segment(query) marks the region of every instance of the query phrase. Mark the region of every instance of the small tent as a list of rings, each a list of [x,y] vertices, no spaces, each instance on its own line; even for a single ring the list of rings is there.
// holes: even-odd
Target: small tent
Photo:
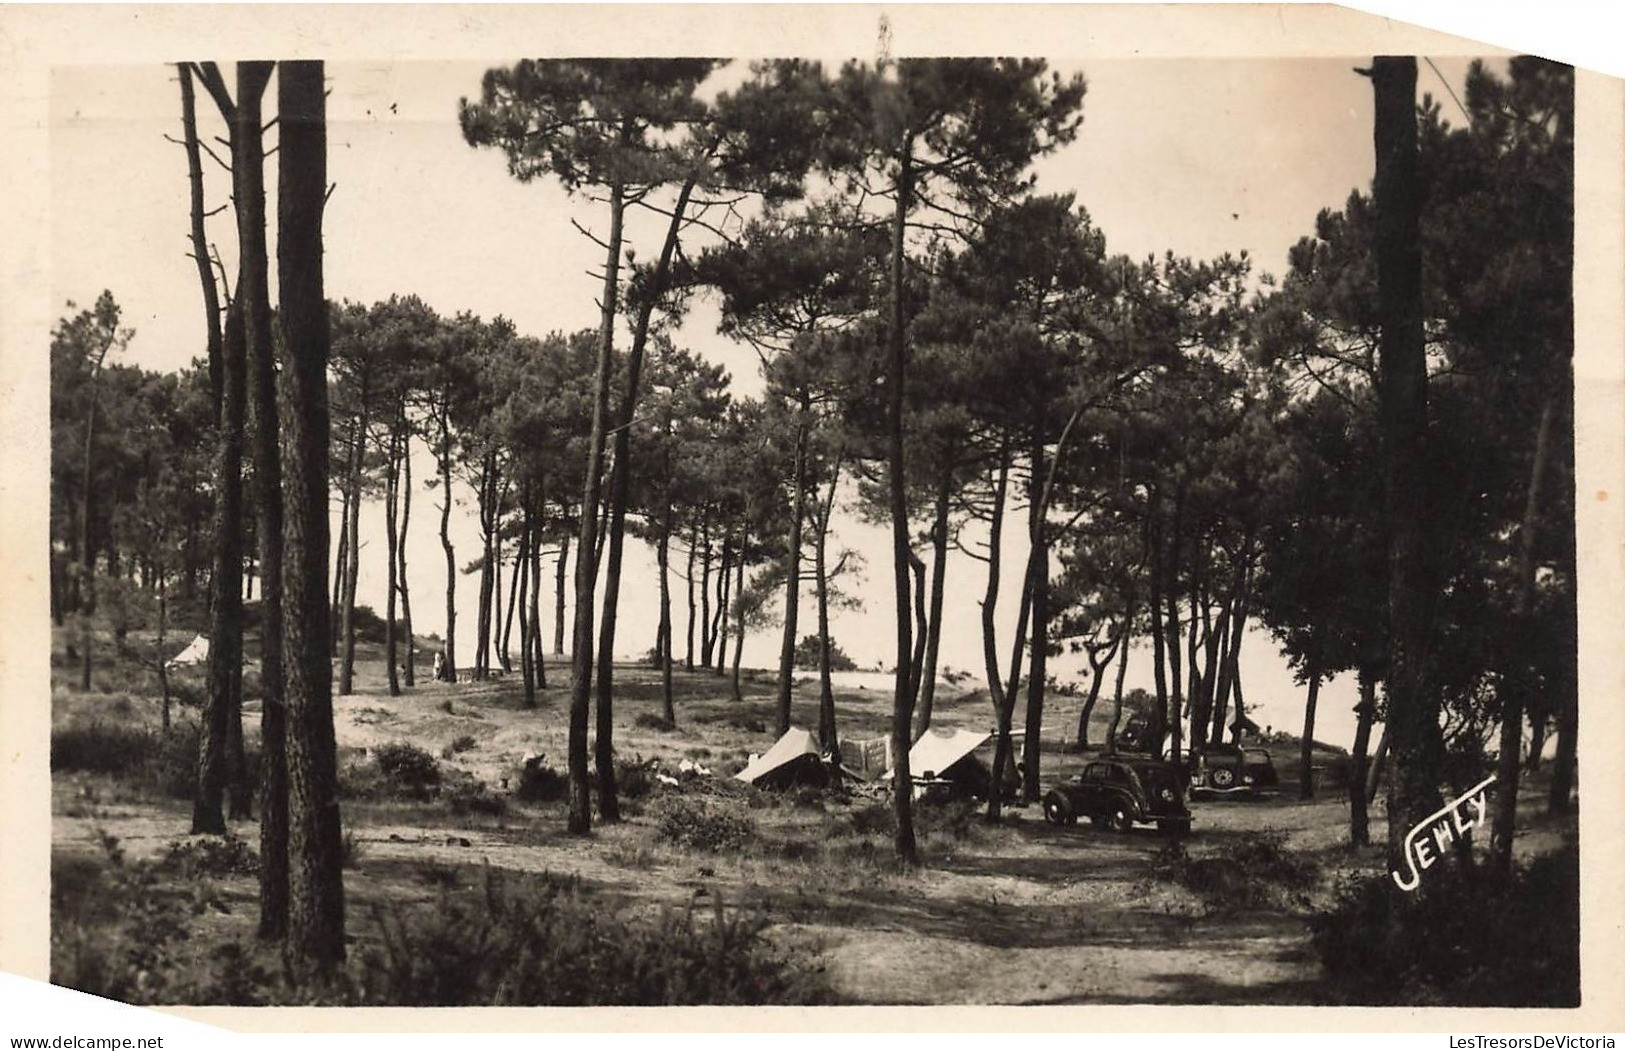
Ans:
[[[209,651],[209,639],[205,636],[200,634],[179,654],[167,662],[169,667],[203,664],[208,659]]]
[[[822,785],[828,781],[828,772],[821,758],[816,740],[810,732],[804,729],[792,727],[766,752],[753,758],[734,778],[761,787],[782,788],[805,784]]]
[[[991,770],[973,754],[990,740],[991,734],[959,729],[948,734],[932,731],[921,737],[909,750],[909,769],[917,790],[923,786],[946,784],[954,795],[985,796],[991,781]],[[886,775],[889,779],[893,775],[889,770]]]

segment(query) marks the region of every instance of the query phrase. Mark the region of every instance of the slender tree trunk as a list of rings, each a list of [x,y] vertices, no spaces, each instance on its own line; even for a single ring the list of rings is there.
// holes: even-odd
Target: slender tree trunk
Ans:
[[[737,608],[731,674],[732,696],[735,702],[743,701],[741,679],[742,652],[745,634],[744,592],[745,586],[745,562],[742,550],[736,571],[738,576],[737,588],[740,598]],[[670,629],[668,624],[667,644],[670,645]]]
[[[346,525],[346,546],[347,562],[344,569],[345,579],[341,634],[341,654],[338,692],[341,696],[353,693],[356,626],[355,622],[356,594],[359,571],[359,513],[361,501],[361,481],[366,442],[367,416],[366,404],[367,385],[364,378],[361,388],[362,407],[357,419],[350,471],[350,517]]]
[[[496,658],[496,667],[505,674],[511,671],[511,663],[506,652],[503,630],[502,572],[504,563],[501,528],[501,513],[507,489],[508,478],[502,477],[500,488],[495,487],[495,500],[493,506],[493,531],[491,537],[491,553],[492,585],[490,596],[492,604],[487,629],[487,639],[490,651],[486,667],[490,669],[490,657]]]
[[[438,464],[440,476],[442,502],[439,534],[446,567],[445,610],[445,642],[443,656],[444,675],[449,682],[456,682],[456,583],[457,571],[454,547],[450,539],[449,526],[452,503],[451,438],[449,422],[450,404],[448,395],[440,406],[438,415],[440,432]]]
[[[561,536],[558,560],[555,571],[555,591],[554,654],[561,657],[564,653],[564,639],[566,619],[566,568],[570,546],[569,535],[566,533]]]
[[[405,648],[404,671],[404,686],[415,687],[416,642],[413,632],[409,582],[407,574],[407,538],[409,534],[412,483],[411,462],[411,429],[403,431],[399,493],[401,509],[398,528],[398,559],[397,582],[401,605],[401,631]]]
[[[1561,701],[1557,718],[1557,742],[1548,797],[1548,814],[1555,815],[1570,813],[1572,806],[1571,796],[1574,788],[1577,765],[1577,740],[1578,700],[1577,693],[1569,692]]]
[[[828,759],[831,781],[838,787],[841,782],[841,762],[830,663],[831,648],[829,618],[829,568],[827,558],[827,541],[834,500],[842,465],[841,457],[837,456],[833,465],[826,495],[815,512],[814,530],[816,600],[819,640],[819,669],[820,683],[819,706],[819,730],[820,750]]]
[[[665,292],[671,260],[675,253],[688,201],[697,181],[693,176],[684,182],[674,205],[650,289],[639,304],[627,363],[626,384],[620,413],[615,425],[608,534],[608,557],[604,601],[600,625],[596,693],[596,761],[600,815],[605,822],[620,820],[613,761],[613,652],[616,635],[626,511],[630,501],[631,461],[631,435],[640,394],[641,376],[653,309]],[[663,568],[661,586],[664,593],[665,584]]]
[[[995,821],[1001,814],[1002,798],[998,776],[1002,772],[1001,761],[1008,749],[1010,705],[1006,703],[1002,672],[997,652],[996,613],[1002,565],[1001,551],[1003,522],[1009,470],[1008,448],[1001,448],[989,524],[988,557],[988,575],[982,603],[981,622],[984,665],[993,710],[998,741],[996,745],[995,778],[989,792],[987,816]]]
[[[911,782],[908,752],[911,742],[913,696],[910,689],[910,657],[912,649],[909,567],[910,546],[904,455],[904,416],[907,346],[905,331],[904,282],[906,220],[913,204],[914,176],[912,165],[913,133],[905,131],[901,138],[892,229],[887,336],[887,458],[893,554],[893,579],[897,641],[892,741],[894,780],[895,844],[900,861],[906,868],[917,865],[919,859],[913,824]]]
[[[547,689],[546,672],[540,620],[540,596],[542,587],[541,551],[543,547],[546,503],[545,496],[545,476],[538,483],[534,501],[535,511],[531,547],[530,627],[532,638],[531,654],[534,665],[533,675],[538,689]]]
[[[1308,800],[1315,798],[1315,787],[1313,781],[1313,740],[1317,703],[1322,680],[1322,670],[1318,655],[1318,643],[1311,643],[1312,650],[1308,663],[1308,689],[1305,707],[1304,725],[1300,749],[1299,774],[1301,799]]]
[[[1522,740],[1528,676],[1523,663],[1528,655],[1513,649],[1502,675],[1502,687],[1498,692],[1502,707],[1497,768],[1497,788],[1491,838],[1491,860],[1504,875],[1512,874],[1517,795],[1522,767]],[[1511,621],[1522,632],[1529,619],[1536,587],[1535,545],[1538,531],[1540,498],[1546,459],[1551,445],[1551,429],[1556,406],[1556,392],[1551,392],[1544,398],[1537,428],[1519,540],[1518,587]]]
[[[516,606],[520,609],[521,655],[520,659],[523,688],[523,705],[532,710],[537,704],[535,668],[535,653],[533,647],[535,606],[534,597],[536,588],[532,580],[533,552],[538,545],[530,486],[526,483],[521,494],[522,524],[516,575],[519,581],[519,594]]]
[[[1119,646],[1126,645],[1126,625],[1119,629],[1114,638],[1102,651],[1103,655],[1099,660],[1092,651],[1088,658],[1092,674],[1090,690],[1081,709],[1077,726],[1075,751],[1082,753],[1089,749],[1089,722],[1103,687],[1106,674],[1110,668]]]
[[[399,652],[397,628],[397,549],[399,542],[397,523],[399,498],[400,436],[398,420],[390,434],[385,467],[385,522],[387,559],[385,633],[386,679],[389,697],[399,696],[401,691],[398,667]]]
[[[1167,638],[1165,632],[1163,602],[1163,552],[1158,498],[1154,493],[1147,524],[1150,571],[1150,591],[1149,602],[1151,635],[1153,644],[1153,675],[1157,701],[1149,723],[1151,754],[1161,756],[1164,722],[1168,708],[1165,650]]]
[[[939,479],[931,539],[932,543],[931,596],[926,630],[928,639],[921,674],[919,700],[915,716],[913,736],[916,741],[929,731],[932,718],[943,621],[944,591],[948,541],[948,517],[952,492],[952,470],[944,469]]]
[[[659,655],[663,705],[662,714],[668,723],[675,723],[675,707],[674,703],[671,606],[669,582],[669,540],[671,525],[671,506],[668,500],[662,518],[661,531],[657,540],[657,561],[659,580],[659,623],[657,633],[657,649]]]
[[[344,586],[347,580],[346,574],[341,571],[332,574],[330,615],[331,631],[331,644],[337,649],[340,639],[340,626],[342,622],[342,606],[345,595]],[[351,493],[346,482],[339,489],[341,500],[340,528],[333,565],[344,568],[348,563],[348,525],[351,509]]]
[[[696,609],[694,573],[699,542],[698,522],[691,522],[685,578],[687,589],[687,620],[686,647],[684,663],[686,671],[693,672],[695,664],[695,643]]]
[[[1031,639],[1027,705],[1022,752],[1022,797],[1030,802],[1041,795],[1040,774],[1043,711],[1047,676],[1049,601],[1049,549],[1045,528],[1046,506],[1042,493],[1049,488],[1043,442],[1035,435],[1029,453],[1031,488],[1028,528],[1033,563]]]
[[[1367,755],[1371,731],[1375,713],[1375,677],[1367,667],[1361,667],[1358,672],[1360,700],[1356,707],[1357,723],[1350,763],[1347,791],[1350,807],[1350,842],[1353,847],[1364,847],[1370,844],[1367,785]]]
[[[1167,716],[1162,728],[1170,733],[1168,758],[1176,764],[1180,762],[1182,753],[1183,691],[1181,675],[1179,601],[1179,572],[1183,537],[1184,493],[1182,489],[1176,496],[1170,552],[1167,567],[1168,573],[1166,595],[1168,610],[1166,625],[1168,636],[1166,651],[1170,667],[1171,698]],[[1157,754],[1162,755],[1160,740]]]
[[[499,658],[500,664],[506,674],[512,674],[511,646],[512,634],[519,605],[523,600],[520,580],[524,556],[522,543],[516,558],[509,584],[506,612],[503,621],[500,643]]]
[[[720,564],[718,570],[718,588],[717,605],[714,615],[716,625],[713,634],[716,640],[714,673],[719,677],[723,675],[727,651],[729,625],[727,616],[730,587],[733,576],[732,563],[734,556],[731,537],[725,534]]]
[[[279,80],[280,165],[278,250],[287,411],[283,424],[289,458],[283,479],[287,511],[284,566],[284,659],[288,721],[290,903],[288,945],[297,967],[317,975],[330,974],[344,957],[344,902],[341,868],[342,839],[338,801],[326,606],[328,408],[327,403],[328,314],[322,283],[320,220],[326,193],[325,105],[322,62],[282,62]]]
[[[206,209],[203,177],[195,111],[195,96],[191,66],[187,63],[177,63],[183,110],[183,141],[187,157],[190,192],[190,239],[193,259],[197,269],[203,298],[207,357],[212,399],[212,414],[215,424],[219,423],[222,389],[221,357],[222,349],[221,310],[218,287],[210,257],[205,223]]]
[[[1389,741],[1385,724],[1370,764],[1366,782],[1366,800],[1368,805],[1375,802],[1383,783],[1389,747]]]
[[[582,836],[591,830],[591,812],[587,739],[592,694],[594,613],[596,578],[595,554],[598,547],[598,524],[615,320],[617,312],[618,278],[625,193],[623,185],[617,181],[611,186],[610,221],[601,304],[600,344],[595,379],[595,396],[581,504],[575,580],[575,604],[568,748],[569,800],[568,830]]]
[[[1125,603],[1124,617],[1125,621],[1123,640],[1118,657],[1118,669],[1115,683],[1113,711],[1107,732],[1106,747],[1108,754],[1115,754],[1117,733],[1121,723],[1125,680],[1129,653],[1131,648],[1134,607],[1133,599],[1130,595]]]
[[[488,677],[493,595],[495,590],[494,571],[495,554],[493,537],[497,527],[495,453],[489,452],[483,456],[480,497],[480,516],[482,532],[482,560],[476,631],[476,646],[473,670],[475,678],[483,681]]]
[[[1427,546],[1427,377],[1422,321],[1420,231],[1421,194],[1418,167],[1415,57],[1377,56],[1370,71],[1375,89],[1375,176],[1372,195],[1377,217],[1376,253],[1381,320],[1379,400],[1390,538],[1388,716],[1392,770],[1389,782],[1389,862],[1394,871],[1410,871],[1403,847],[1409,829],[1437,809],[1443,748],[1439,729],[1439,703],[1429,671],[1431,626]]]

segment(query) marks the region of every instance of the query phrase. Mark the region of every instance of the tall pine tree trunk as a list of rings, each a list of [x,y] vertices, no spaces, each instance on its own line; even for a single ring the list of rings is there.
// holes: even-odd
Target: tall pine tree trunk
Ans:
[[[615,322],[625,194],[624,186],[618,180],[610,188],[610,230],[607,242],[593,411],[581,504],[575,580],[575,604],[568,748],[569,803],[568,829],[572,834],[585,835],[591,828],[591,813],[587,737],[592,695],[594,614],[599,512]]]
[[[385,521],[387,564],[386,575],[385,649],[387,690],[390,697],[399,696],[401,691],[398,664],[399,651],[397,627],[397,548],[399,541],[397,525],[400,463],[399,430],[392,427],[385,463]]]
[[[404,686],[415,687],[416,642],[413,632],[410,591],[407,575],[407,540],[410,520],[412,479],[411,466],[411,429],[403,431],[401,459],[401,479],[399,487],[399,497],[401,508],[398,526],[398,555],[397,584],[401,605],[401,633],[404,646]]]
[[[1375,714],[1375,676],[1369,667],[1361,666],[1358,672],[1360,699],[1355,710],[1357,717],[1356,734],[1351,755],[1347,791],[1350,807],[1350,842],[1352,846],[1361,847],[1370,845],[1367,782],[1368,751],[1370,736]]]
[[[1420,232],[1421,191],[1418,170],[1415,57],[1377,56],[1371,70],[1375,94],[1374,138],[1376,163],[1373,197],[1376,215],[1376,255],[1381,326],[1379,404],[1389,536],[1389,603],[1388,728],[1390,755],[1388,848],[1390,866],[1396,871],[1409,871],[1403,847],[1409,829],[1437,809],[1443,752],[1439,723],[1439,701],[1429,669],[1431,627],[1427,539],[1427,376],[1422,320]]]
[[[565,652],[564,645],[566,618],[566,570],[570,547],[569,537],[567,533],[561,537],[559,554],[555,572],[555,610],[553,651],[556,656],[562,656]],[[564,518],[568,519],[567,509]]]
[[[442,501],[439,535],[446,566],[445,611],[445,643],[443,657],[443,673],[448,681],[455,683],[457,676],[456,653],[456,586],[457,570],[454,548],[449,535],[450,516],[452,503],[451,442],[449,419],[450,407],[449,397],[440,405],[439,418],[440,434],[439,465]]]
[[[948,542],[948,517],[952,492],[952,472],[945,468],[939,480],[931,539],[932,544],[931,595],[927,626],[928,638],[920,682],[920,690],[913,733],[916,742],[930,729],[932,718],[943,621],[945,578]]]
[[[326,601],[328,411],[326,377],[329,345],[327,303],[323,292],[321,220],[326,191],[325,103],[322,62],[282,62],[279,80],[280,155],[278,265],[285,368],[285,449],[284,659],[287,712],[289,890],[288,945],[297,967],[320,976],[334,971],[344,955],[344,902],[341,868],[342,837],[338,802]]]
[[[359,571],[359,520],[362,472],[365,455],[368,415],[366,407],[367,385],[363,378],[360,395],[363,404],[356,419],[349,474],[350,516],[345,525],[347,561],[343,569],[345,579],[341,621],[341,652],[338,693],[346,696],[353,692],[356,632],[355,617]]]
[[[1313,779],[1313,739],[1318,698],[1322,681],[1322,670],[1318,655],[1318,643],[1311,643],[1311,652],[1308,662],[1308,688],[1305,706],[1304,726],[1301,740],[1299,763],[1300,798],[1306,800],[1313,799],[1315,794]]]

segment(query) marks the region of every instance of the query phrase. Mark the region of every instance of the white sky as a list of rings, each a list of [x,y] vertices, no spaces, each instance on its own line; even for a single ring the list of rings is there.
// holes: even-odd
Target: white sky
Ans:
[[[1309,231],[1320,207],[1335,207],[1371,177],[1371,88],[1351,70],[1368,59],[1101,59],[1057,68],[1083,71],[1089,83],[1078,141],[1038,166],[1040,192],[1073,191],[1107,237],[1108,250],[1140,257],[1169,250],[1201,258],[1246,249],[1259,270],[1282,272],[1288,246]],[[329,63],[330,178],[337,185],[326,214],[328,296],[365,301],[414,292],[446,316],[466,308],[488,318],[503,313],[532,335],[594,324],[598,251],[569,225],[570,216],[590,227],[602,224],[599,212],[550,183],[519,184],[507,175],[501,154],[464,145],[456,118],[458,97],[477,93],[484,62]],[[201,305],[187,240],[187,182],[183,151],[163,136],[179,134],[179,95],[172,67],[144,65],[57,67],[50,76],[51,280],[55,302],[91,303],[102,288],[111,288],[137,334],[126,361],[171,370],[203,352]],[[836,615],[831,635],[863,665],[892,660],[886,533],[847,522],[837,541],[865,552],[869,561],[866,609]],[[409,540],[416,627],[425,632],[443,629],[443,563],[436,538],[438,494],[419,491]],[[1258,637],[1244,651],[1246,693],[1259,721],[1284,728],[1300,718],[1300,694],[1266,638]],[[983,569],[962,557],[951,563],[944,664],[979,671],[978,603]],[[651,594],[652,556],[630,551],[617,653],[641,653],[652,641],[656,610],[636,596]],[[712,309],[692,315],[679,339],[731,368],[745,390],[756,390],[754,355],[715,336]],[[383,610],[382,513],[374,506],[365,517],[361,600]],[[1346,745],[1352,734],[1353,682],[1333,682],[1322,701],[1319,738]],[[460,582],[460,661],[468,661],[473,639],[474,579]],[[463,492],[457,530],[460,562],[476,554],[471,493]],[[747,641],[746,665],[769,666],[777,655],[770,631]],[[234,236],[228,212],[209,221],[229,264]],[[225,176],[207,160],[211,207],[225,202]],[[1438,58],[1438,68],[1458,89],[1466,59]],[[221,132],[209,98],[198,92],[205,134]],[[1419,88],[1444,98],[1440,77],[1424,63]],[[1129,684],[1150,687],[1149,660],[1131,665]],[[1013,608],[1020,574],[1012,569],[1001,611]],[[646,246],[656,231],[647,223],[630,230]],[[1076,662],[1065,657],[1051,667],[1065,680]],[[810,596],[804,599],[802,624],[813,625]],[[1015,566],[1025,553],[1018,543],[1006,555]],[[423,458],[414,475],[428,479],[430,462]]]

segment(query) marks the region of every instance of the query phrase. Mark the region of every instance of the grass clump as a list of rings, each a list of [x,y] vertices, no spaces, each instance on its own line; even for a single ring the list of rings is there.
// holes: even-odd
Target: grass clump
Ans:
[[[1487,867],[1452,859],[1428,871],[1418,892],[1401,892],[1387,875],[1345,881],[1332,907],[1311,918],[1312,944],[1335,991],[1348,1003],[1370,1005],[1509,1007],[1575,1007],[1579,1005],[1579,847],[1571,843],[1506,877]]]
[[[702,801],[675,795],[665,800],[658,813],[657,828],[661,837],[674,844],[694,850],[712,852],[737,851],[756,838],[756,824],[745,816],[709,806]]]
[[[477,747],[477,742],[472,734],[463,734],[447,744],[440,754],[443,759],[449,759],[460,753],[472,750]]]

